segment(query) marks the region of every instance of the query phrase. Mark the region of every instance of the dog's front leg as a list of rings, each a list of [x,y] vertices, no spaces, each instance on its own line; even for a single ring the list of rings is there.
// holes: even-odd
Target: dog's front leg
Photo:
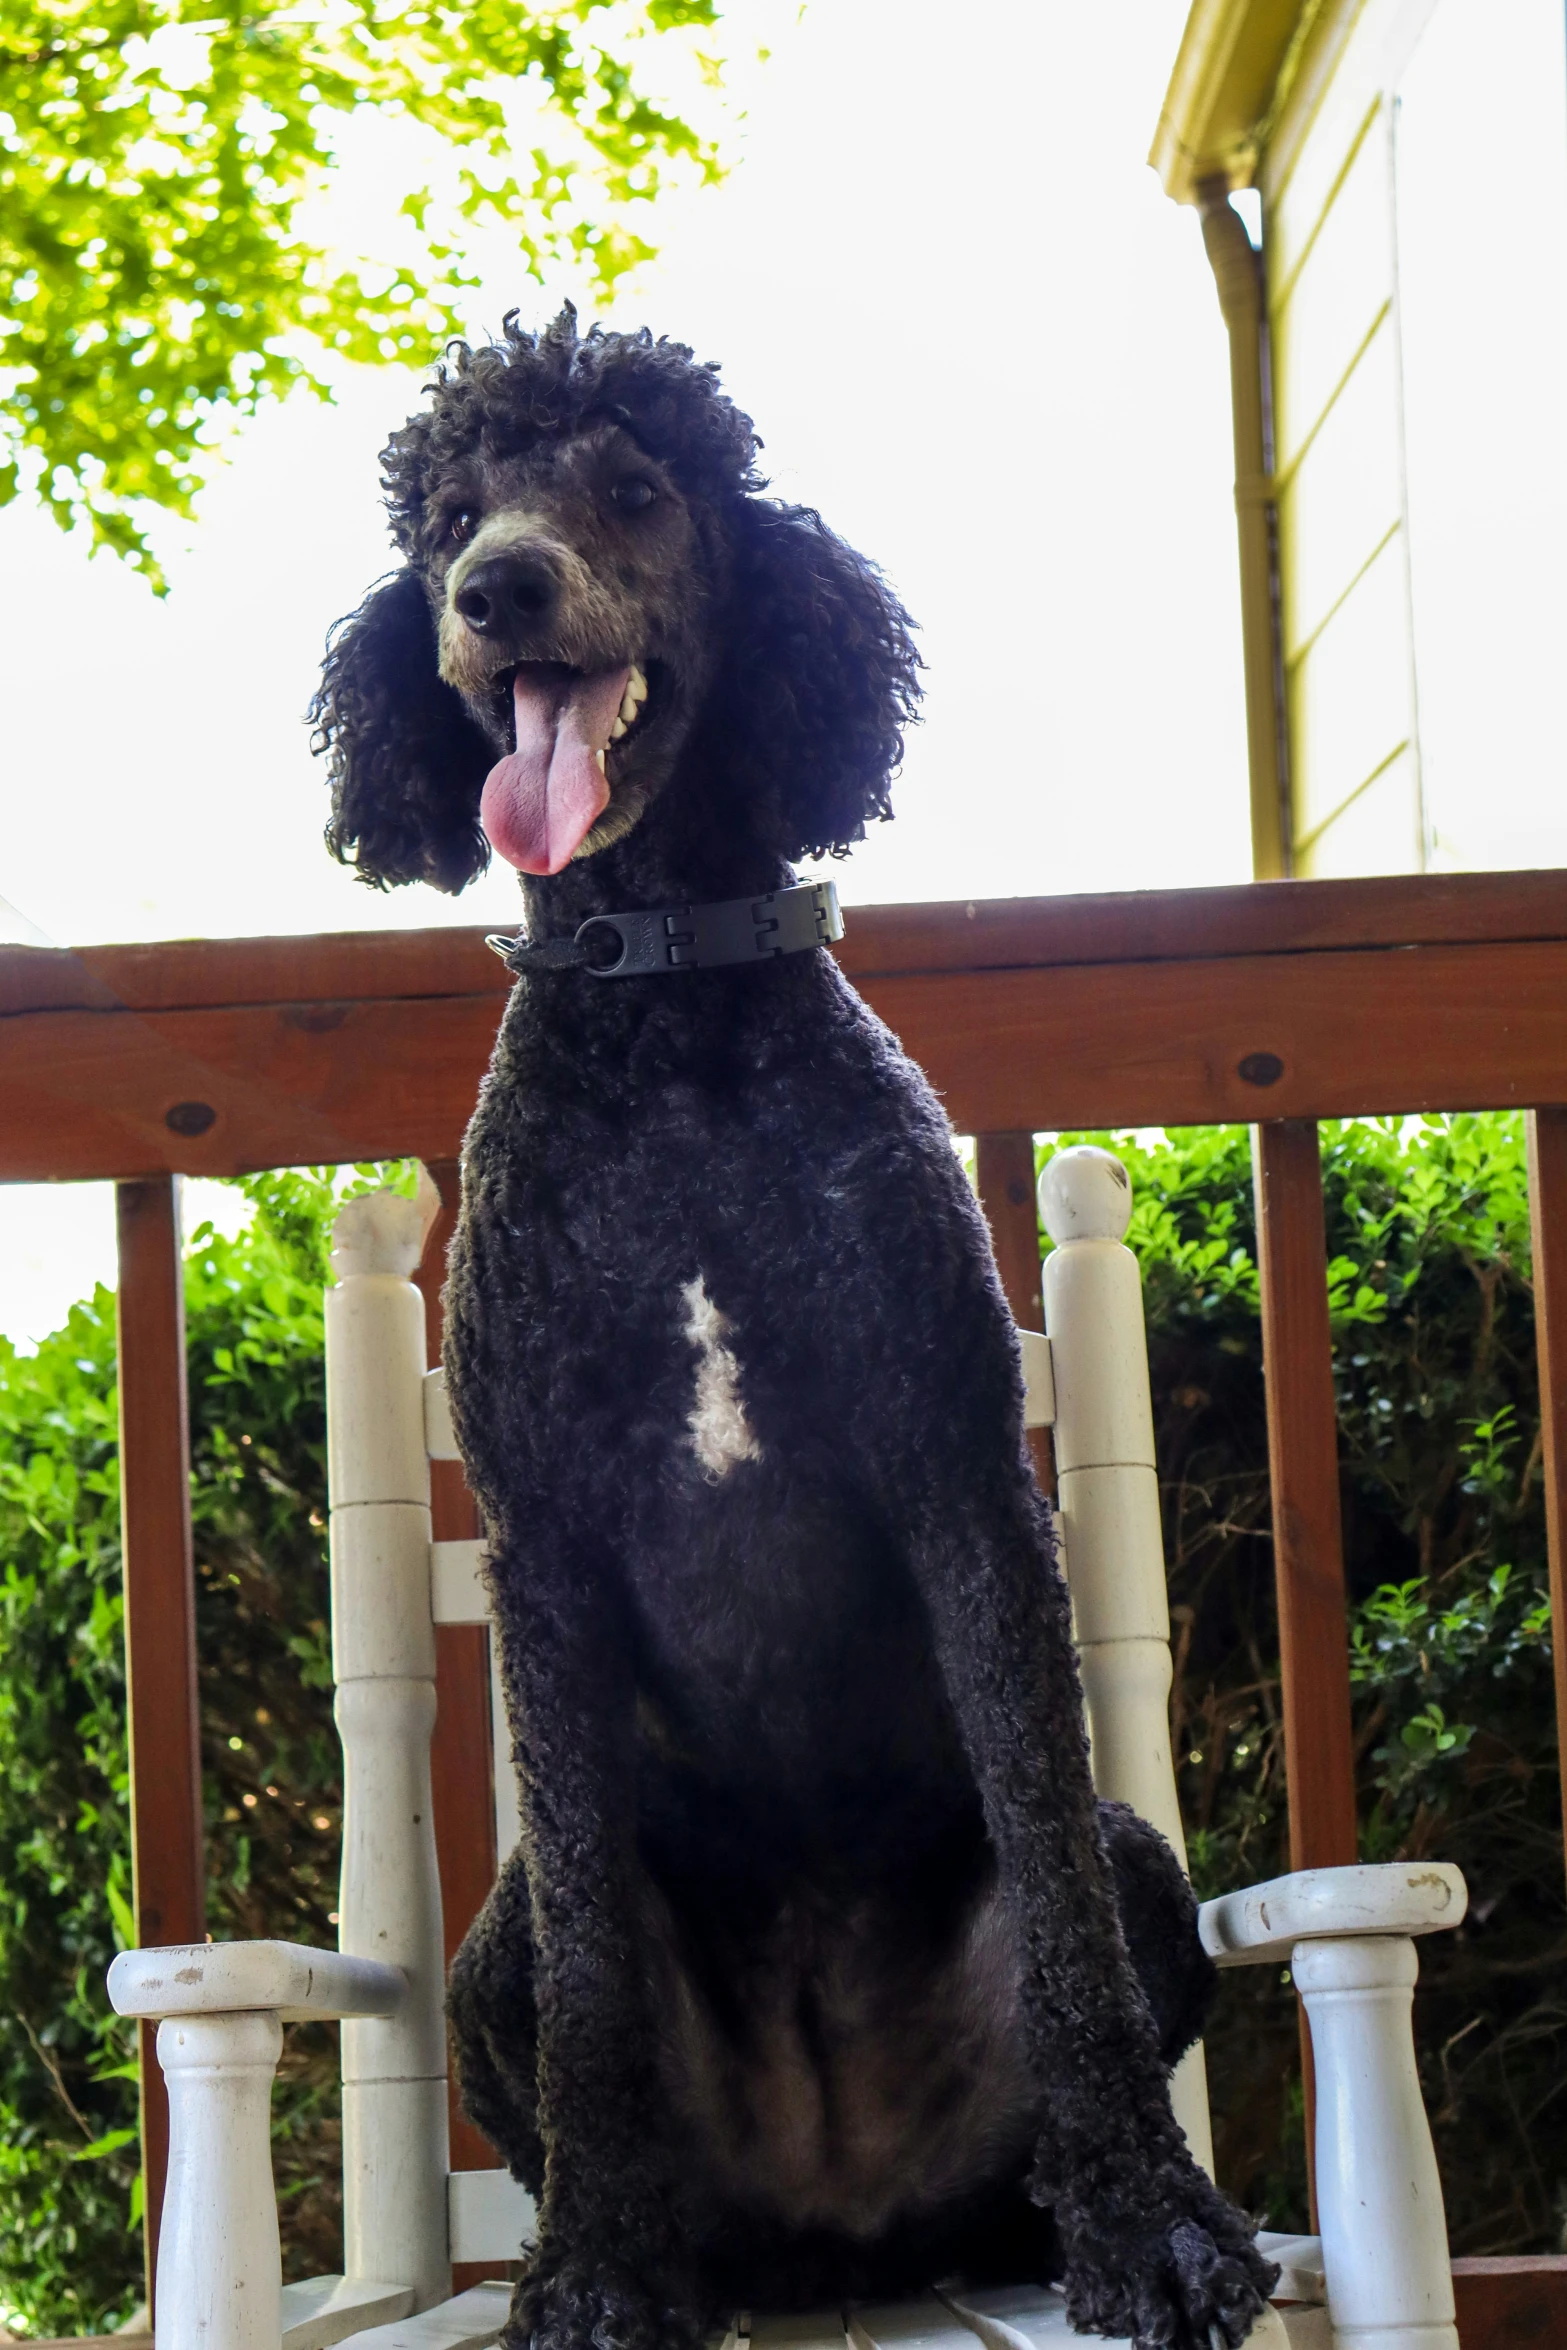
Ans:
[[[515,2298],[507,2339],[535,2350],[683,2350],[696,2338],[680,2287],[668,2172],[661,2158],[652,2019],[638,1920],[630,1674],[616,1632],[616,1611],[591,1573],[576,1574],[556,1554],[542,1574],[503,1549],[495,1562],[506,1686],[523,1802],[523,1836],[531,1900],[538,2064],[538,2128],[545,2156],[538,2253]]]
[[[911,1528],[914,1563],[930,1611],[943,1672],[982,1796],[989,1829],[1020,1931],[1026,2049],[1039,2094],[1040,2129],[1032,2187],[1037,2201],[1053,2205],[1066,2253],[1068,2310],[1077,2326],[1133,2337],[1141,2350],[1210,2350],[1212,2327],[1232,2346],[1243,2341],[1275,2272],[1254,2250],[1251,2228],[1194,2163],[1173,2117],[1152,2018],[1127,1956],[1096,1815],[1065,1587],[1055,1562],[1047,1515],[1021,1466],[994,1474],[987,1492],[956,1475],[931,1488]]]

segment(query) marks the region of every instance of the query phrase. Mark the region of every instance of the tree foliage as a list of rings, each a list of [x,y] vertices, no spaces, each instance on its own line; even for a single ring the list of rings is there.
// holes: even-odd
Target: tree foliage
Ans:
[[[1456,2251],[1498,2253],[1559,2248],[1567,2187],[1567,1917],[1556,1768],[1524,1158],[1518,1120],[1496,1117],[1324,1129],[1363,1856],[1455,1859],[1472,1888],[1466,1926],[1423,1943],[1415,2023]],[[111,1297],[102,1290],[31,1357],[0,1346],[0,2311],[35,2333],[91,2332],[129,2311],[140,2293],[131,2040],[105,2010],[103,1970],[130,1932]],[[341,1792],[327,1654],[321,1304],[325,1225],[344,1184],[319,1171],[245,1179],[256,1217],[238,1240],[197,1232],[187,1264],[204,1783],[212,1932],[332,1940]],[[1288,1864],[1250,1165],[1243,1129],[1113,1141],[1135,1182],[1132,1241],[1144,1268],[1176,1651],[1175,1738],[1193,1868],[1204,1895],[1275,1873]],[[1223,2182],[1276,2225],[1305,2224],[1295,2006],[1278,1975],[1227,1974],[1208,2043]],[[273,2124],[289,2274],[340,2266],[334,2034],[292,2032]]]
[[[0,0],[0,505],[31,485],[63,526],[85,519],[94,539],[156,573],[140,523],[149,507],[189,514],[222,412],[243,414],[300,381],[325,394],[319,358],[418,361],[460,325],[463,295],[475,282],[463,245],[474,223],[507,227],[524,270],[568,260],[599,290],[650,250],[638,226],[668,173],[716,175],[712,138],[648,94],[649,36],[678,36],[698,69],[717,70],[693,45],[715,20],[712,0],[339,0],[302,10],[293,0]],[[307,213],[351,140],[361,158],[366,117],[413,132],[418,179],[364,261],[330,253]],[[440,141],[451,150],[446,168],[428,152]]]

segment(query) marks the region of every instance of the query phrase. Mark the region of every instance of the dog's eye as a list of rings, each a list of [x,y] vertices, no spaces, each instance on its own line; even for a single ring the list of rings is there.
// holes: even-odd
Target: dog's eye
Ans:
[[[613,500],[623,512],[641,512],[653,503],[657,493],[653,485],[643,477],[630,477],[615,484],[610,493]]]
[[[477,517],[471,509],[463,508],[454,513],[447,522],[447,535],[454,544],[461,545],[467,542],[474,534],[477,524]]]

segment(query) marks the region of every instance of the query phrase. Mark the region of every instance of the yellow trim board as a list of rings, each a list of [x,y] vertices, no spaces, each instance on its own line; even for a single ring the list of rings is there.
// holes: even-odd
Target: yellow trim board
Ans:
[[[1258,130],[1272,111],[1279,78],[1305,20],[1315,16],[1320,0],[1193,0],[1148,159],[1174,200],[1193,203],[1202,182],[1221,176],[1231,187],[1250,185],[1258,156]]]
[[[1367,776],[1347,793],[1341,801],[1294,844],[1296,857],[1303,857],[1318,844],[1329,828],[1363,797],[1382,776],[1388,772],[1412,745],[1413,737],[1406,736],[1376,764]]]

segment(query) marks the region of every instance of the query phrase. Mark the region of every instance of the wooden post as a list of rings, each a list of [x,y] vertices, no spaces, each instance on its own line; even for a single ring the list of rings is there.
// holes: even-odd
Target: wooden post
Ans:
[[[1253,1128],[1255,1189],[1291,1865],[1297,1869],[1351,1864],[1358,1856],[1347,1620],[1319,1138],[1315,1120],[1280,1120]],[[1311,2224],[1316,2226],[1315,2083],[1309,2023],[1303,2005],[1300,2012],[1306,2155]]]
[[[134,1914],[139,1947],[201,1942],[205,1932],[203,1841],[182,1258],[176,1177],[168,1175],[117,1184],[119,1399],[123,1570]],[[168,2105],[151,2023],[139,2030],[145,2263],[150,2311],[168,2153]]]
[[[989,1225],[1002,1288],[1015,1323],[1022,1329],[1043,1329],[1040,1250],[1032,1132],[1015,1131],[976,1135],[976,1189]],[[1055,1458],[1048,1430],[1030,1430],[1028,1440],[1040,1489],[1053,1500],[1056,1495]]]
[[[1540,1392],[1545,1501],[1559,1761],[1563,1790],[1563,1818],[1567,1822],[1567,1108],[1556,1106],[1530,1111],[1527,1126],[1534,1293]]]
[[[437,1716],[431,1755],[434,1808],[448,1967],[496,1876],[488,1628],[483,1625],[437,1625]],[[441,1289],[460,1200],[460,1163],[447,1159],[427,1166],[441,1197],[441,1212],[431,1229],[416,1279],[425,1304],[427,1360],[434,1367],[441,1359],[443,1320]],[[470,1540],[480,1535],[477,1507],[456,1461],[431,1461],[432,1527],[434,1540]],[[450,2082],[451,2163],[454,2170],[491,2170],[500,2159],[487,2140],[459,2111],[455,2073]],[[459,2264],[453,2275],[457,2291],[497,2272],[494,2265]]]

